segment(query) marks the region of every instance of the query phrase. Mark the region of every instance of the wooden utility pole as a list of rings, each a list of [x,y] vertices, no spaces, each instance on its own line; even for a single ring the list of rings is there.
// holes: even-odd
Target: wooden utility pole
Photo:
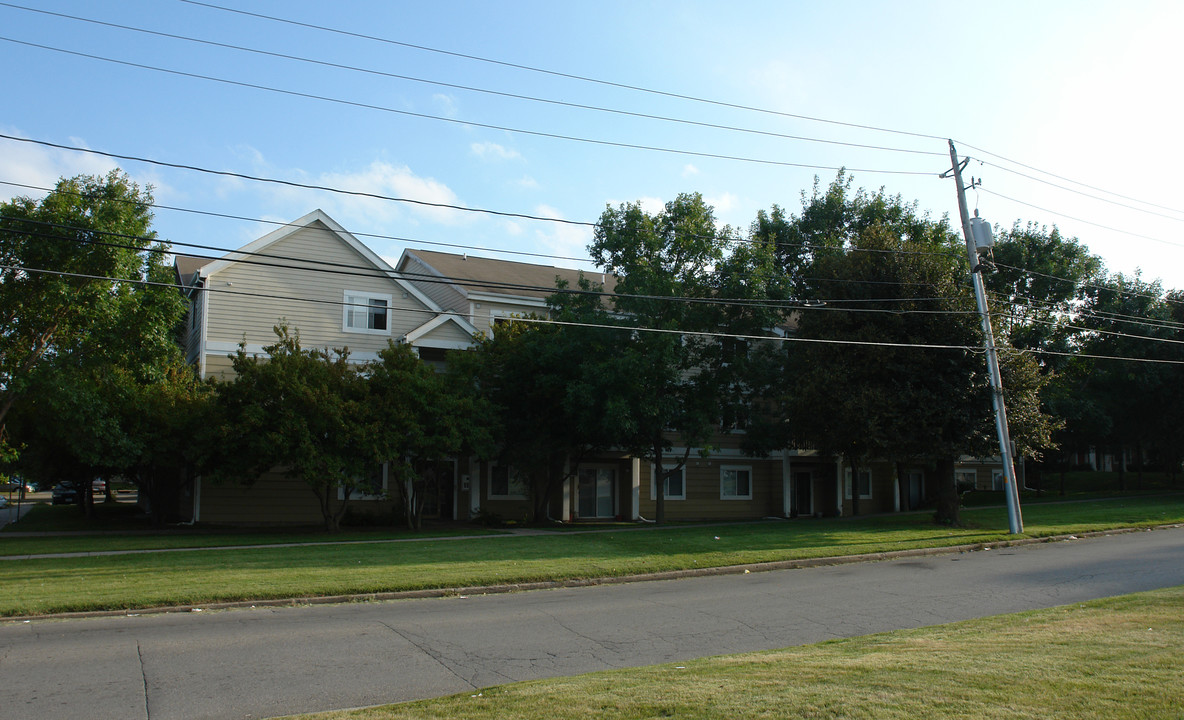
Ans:
[[[1010,534],[1018,534],[1024,532],[1019,502],[1019,497],[997,351],[992,331],[977,245],[972,230],[961,173],[963,163],[959,161],[953,142],[949,140],[951,160],[953,164],[952,173],[956,183],[960,218],[966,243],[971,272],[971,277],[982,325],[996,425],[1005,477],[1004,488],[1006,497]]]

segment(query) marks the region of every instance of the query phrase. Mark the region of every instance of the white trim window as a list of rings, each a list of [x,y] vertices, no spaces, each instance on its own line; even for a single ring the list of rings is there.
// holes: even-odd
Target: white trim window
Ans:
[[[343,318],[343,332],[390,335],[390,312],[392,296],[385,294],[345,290],[344,295]]]
[[[686,500],[685,467],[678,467],[676,470],[674,465],[663,465],[663,474],[670,472],[664,479],[664,498],[668,500]],[[656,481],[656,474],[651,464],[650,499],[657,500]]]
[[[499,499],[525,499],[527,494],[527,485],[520,473],[511,466],[493,463],[489,467],[487,493],[487,498],[492,500]]]
[[[859,499],[872,499],[872,474],[870,469],[860,469],[859,474]],[[852,468],[845,468],[844,499],[852,499]]]
[[[752,500],[752,472],[750,466],[722,465],[720,471],[720,500]]]

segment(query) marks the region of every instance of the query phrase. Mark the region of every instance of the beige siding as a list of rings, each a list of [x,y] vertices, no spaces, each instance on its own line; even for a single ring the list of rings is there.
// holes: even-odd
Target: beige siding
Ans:
[[[236,264],[219,271],[209,279],[209,315],[207,344],[239,343],[245,338],[248,345],[265,346],[275,341],[274,326],[285,321],[299,333],[304,347],[348,348],[354,353],[374,353],[431,318],[419,301],[405,293],[397,283],[374,270],[374,276],[326,273],[324,263],[343,265],[364,271],[371,268],[366,260],[323,225],[316,223],[268,246],[265,255],[306,258],[308,263],[283,259],[283,268],[254,264]],[[346,290],[392,296],[388,333],[380,335],[343,331],[343,301]]]
[[[482,301],[479,308],[474,308],[470,319],[473,325],[479,331],[488,333],[496,318],[534,314],[545,317],[548,313],[545,306],[532,306],[519,303]]]
[[[446,322],[414,341],[414,345],[421,345],[430,347],[436,344],[451,346],[452,343],[464,343],[470,346],[474,338],[454,322]]]
[[[260,525],[292,525],[323,526],[323,518],[317,497],[307,483],[272,472],[264,474],[252,485],[203,481],[200,491],[201,499],[200,522],[204,524]],[[349,503],[349,513],[383,512],[391,513],[393,505],[389,500],[354,500]],[[334,494],[334,507],[340,506]]]
[[[666,519],[745,519],[782,516],[782,465],[780,460],[741,458],[691,459],[684,469],[685,499],[665,499]],[[721,499],[721,470],[722,466],[750,468],[751,473],[752,499]],[[656,511],[655,493],[656,487],[651,488],[651,464],[644,461],[641,465],[640,512],[644,518],[653,519]]]

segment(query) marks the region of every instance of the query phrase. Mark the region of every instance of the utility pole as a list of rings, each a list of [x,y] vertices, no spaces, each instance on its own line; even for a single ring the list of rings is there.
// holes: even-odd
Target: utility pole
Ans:
[[[1009,530],[1011,534],[1023,533],[1023,526],[1016,477],[997,351],[989,315],[980,259],[970,220],[961,173],[965,161],[960,162],[954,144],[949,140],[950,155],[953,166],[951,171],[956,182],[959,210],[971,271],[971,277],[982,325],[996,425],[1004,471]]]

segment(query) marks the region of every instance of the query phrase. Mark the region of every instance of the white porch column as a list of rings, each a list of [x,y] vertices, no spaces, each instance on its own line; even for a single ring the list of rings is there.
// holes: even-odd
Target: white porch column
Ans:
[[[469,459],[469,505],[470,517],[476,517],[480,512],[480,490],[481,486],[480,477],[480,465],[476,458],[471,456]]]
[[[631,460],[631,494],[632,498],[631,513],[631,520],[640,521],[640,476],[641,462],[639,457],[633,457]]]
[[[782,481],[783,505],[782,514],[785,517],[790,517],[792,510],[792,500],[793,494],[791,466],[791,462],[788,450],[782,450]]]
[[[836,462],[836,489],[837,503],[836,508],[838,516],[842,517],[843,513],[844,490],[843,485],[843,462],[840,457]],[[853,478],[853,484],[855,482]]]
[[[568,475],[563,483],[561,520],[566,523],[571,521],[572,517],[572,487],[576,479]]]

